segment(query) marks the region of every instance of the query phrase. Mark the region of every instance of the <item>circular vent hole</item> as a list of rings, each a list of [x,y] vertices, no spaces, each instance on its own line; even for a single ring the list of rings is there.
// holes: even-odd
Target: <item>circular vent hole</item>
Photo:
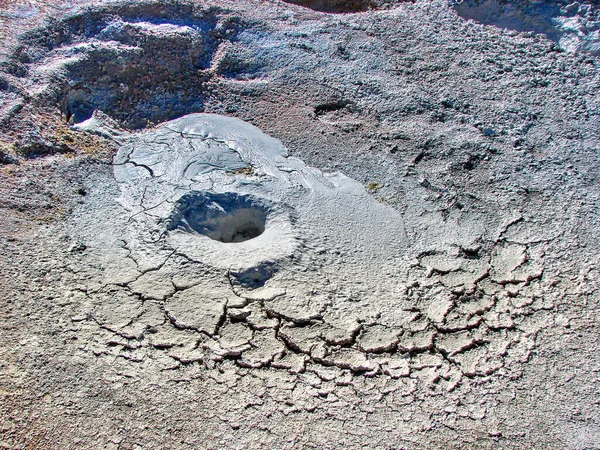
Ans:
[[[261,235],[265,231],[266,216],[263,211],[251,208],[243,208],[210,220],[193,224],[189,224],[198,232],[204,234],[214,240],[226,243],[236,243],[246,241]]]
[[[179,229],[204,235],[211,239],[225,243],[240,243],[257,237],[264,233],[269,210],[266,205],[258,199],[251,196],[228,193],[221,194],[196,192],[188,194],[179,199],[172,215],[169,229]]]

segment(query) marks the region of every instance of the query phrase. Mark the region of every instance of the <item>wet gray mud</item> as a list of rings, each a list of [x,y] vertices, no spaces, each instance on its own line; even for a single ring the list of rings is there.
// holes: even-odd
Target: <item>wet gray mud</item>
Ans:
[[[511,2],[294,2],[216,1],[209,2],[66,4],[13,5],[1,16],[17,33],[4,26],[0,71],[0,243],[0,266],[6,275],[0,285],[0,441],[6,448],[516,448],[594,448],[600,446],[598,355],[598,147],[599,135],[598,70],[592,39],[594,7],[528,2],[518,9]],[[566,46],[564,30],[554,27],[558,16],[586,22],[576,48]]]

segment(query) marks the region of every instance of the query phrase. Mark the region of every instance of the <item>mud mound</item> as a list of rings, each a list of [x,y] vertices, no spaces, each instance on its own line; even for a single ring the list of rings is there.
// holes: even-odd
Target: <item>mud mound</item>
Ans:
[[[5,274],[0,292],[0,415],[2,444],[11,448],[388,448],[595,448],[600,439],[597,409],[600,266],[598,243],[600,84],[596,57],[569,55],[545,37],[490,28],[458,16],[477,19],[475,6],[491,3],[465,1],[453,10],[447,0],[301,4],[329,14],[274,0],[96,2],[69,0],[69,9],[56,11],[53,20],[31,8],[32,19],[8,24],[21,35],[8,38],[0,23],[0,267]],[[519,14],[533,6],[563,11],[541,1],[518,8]],[[586,5],[567,6],[579,21]],[[508,11],[509,2],[497,2],[499,12]]]

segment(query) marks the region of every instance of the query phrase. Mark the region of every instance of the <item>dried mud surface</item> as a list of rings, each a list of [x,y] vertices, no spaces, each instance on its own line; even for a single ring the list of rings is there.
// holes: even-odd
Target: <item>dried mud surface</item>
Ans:
[[[377,448],[386,449],[515,448],[600,449],[600,413],[598,187],[600,123],[598,61],[592,52],[561,49],[557,37],[484,25],[461,17],[454,1],[301,2],[216,0],[203,2],[0,2],[0,326],[0,446],[7,448],[182,448]],[[244,210],[239,233],[204,230],[193,209],[208,198]],[[589,14],[585,37],[592,36],[594,9],[583,1],[568,14]]]

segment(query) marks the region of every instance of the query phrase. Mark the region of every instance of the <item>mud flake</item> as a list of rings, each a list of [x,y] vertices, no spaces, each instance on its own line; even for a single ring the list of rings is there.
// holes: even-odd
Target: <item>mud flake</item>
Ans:
[[[436,272],[441,274],[445,274],[459,270],[461,266],[461,260],[457,258],[452,257],[445,255],[432,255],[421,258],[420,263],[421,265],[431,271]]]
[[[230,348],[232,349],[247,345],[253,336],[252,330],[246,325],[242,323],[228,323],[219,329],[219,343],[225,348]]]
[[[321,328],[321,336],[329,345],[349,345],[353,343],[361,328],[361,324],[354,319],[350,319],[345,321],[338,320]]]
[[[403,359],[394,358],[387,361],[388,362],[382,366],[383,373],[389,376],[394,379],[409,376],[410,372],[410,365],[408,359]]]
[[[487,376],[492,374],[501,368],[503,365],[502,359],[499,358],[493,355],[489,355],[487,348],[483,347],[477,347],[456,355],[453,358],[458,364],[463,374],[473,377],[474,376]]]
[[[142,275],[135,281],[129,285],[133,292],[142,295],[142,297],[146,299],[163,300],[175,293],[175,288],[168,275],[161,271],[151,271]]]
[[[434,339],[437,333],[431,330],[427,330],[414,333],[404,333],[400,338],[398,344],[398,349],[405,352],[409,352],[424,351],[432,348]]]
[[[435,323],[439,323],[443,322],[446,316],[452,308],[454,304],[454,301],[452,295],[448,293],[440,293],[434,297],[430,304],[425,308],[425,313],[430,320]]]
[[[250,343],[252,347],[250,350],[243,352],[241,359],[239,361],[240,365],[247,367],[254,368],[263,367],[269,364],[278,356],[282,355],[286,347],[276,338],[274,330],[261,330],[255,332],[253,338]]]
[[[242,317],[254,330],[261,330],[278,327],[279,323],[278,319],[268,316],[259,303],[253,303],[242,309],[233,309],[228,311],[229,316],[239,321]]]
[[[480,298],[469,298],[463,299],[458,309],[459,310],[459,314],[463,314],[468,317],[473,317],[471,316],[482,314],[489,310],[493,307],[495,303],[494,299],[490,296],[483,296]]]
[[[322,303],[318,302],[314,302],[312,298],[307,296],[283,296],[280,290],[272,290],[268,295],[274,299],[270,301],[265,301],[264,306],[267,311],[274,315],[299,323],[309,323],[321,318]]]
[[[399,339],[398,335],[401,331],[388,328],[383,326],[376,325],[367,328],[363,334],[359,337],[358,344],[359,348],[364,351],[370,353],[375,353],[388,352],[395,349]]]
[[[169,323],[155,328],[154,328],[152,333],[147,336],[147,337],[153,347],[160,349],[168,349],[177,347],[191,349],[195,347],[198,340],[197,334],[195,332],[188,330],[180,330],[173,328]]]
[[[492,268],[491,273],[491,279],[497,283],[504,284],[515,281],[515,274],[512,272],[527,261],[526,247],[524,245],[514,244],[506,244],[508,245],[498,247],[492,257],[491,264]]]
[[[102,267],[104,274],[104,283],[106,284],[125,285],[135,280],[141,275],[136,264],[132,259],[128,257],[129,252],[123,249],[113,249],[110,254],[105,257],[101,267]]]
[[[100,305],[93,311],[93,316],[99,324],[113,330],[119,330],[127,326],[135,320],[144,311],[141,300],[134,296],[122,290],[99,295]]]
[[[194,329],[209,334],[215,334],[219,323],[222,319],[225,313],[225,307],[228,295],[227,293],[216,289],[204,286],[196,286],[189,289],[177,293],[168,300],[165,305],[165,311],[170,319],[176,327]]]
[[[355,372],[371,372],[379,368],[379,366],[376,362],[369,360],[365,354],[355,349],[342,348],[333,352],[327,359],[328,362],[340,368],[350,369]]]
[[[135,319],[131,324],[121,329],[119,333],[131,339],[139,339],[150,330],[152,330],[164,323],[166,319],[165,319],[164,315],[157,302],[145,301],[143,307],[143,311],[140,316]]]
[[[286,289],[278,288],[265,287],[246,292],[238,293],[239,296],[247,300],[252,301],[269,301],[273,300],[278,297],[284,296],[286,293]]]
[[[515,324],[513,319],[509,312],[500,312],[492,311],[485,315],[485,321],[489,328],[494,330],[501,329],[510,329],[514,328]]]
[[[440,334],[436,339],[436,347],[444,354],[451,356],[453,356],[474,346],[475,342],[470,332],[464,331],[463,332],[448,334]]]
[[[297,374],[303,372],[305,368],[308,357],[306,355],[294,353],[286,352],[284,355],[276,356],[271,364],[272,367],[282,369],[288,370],[292,374]]]
[[[309,354],[315,345],[322,342],[320,338],[321,334],[321,326],[311,326],[301,327],[290,325],[284,325],[279,331],[279,336],[294,350]]]

